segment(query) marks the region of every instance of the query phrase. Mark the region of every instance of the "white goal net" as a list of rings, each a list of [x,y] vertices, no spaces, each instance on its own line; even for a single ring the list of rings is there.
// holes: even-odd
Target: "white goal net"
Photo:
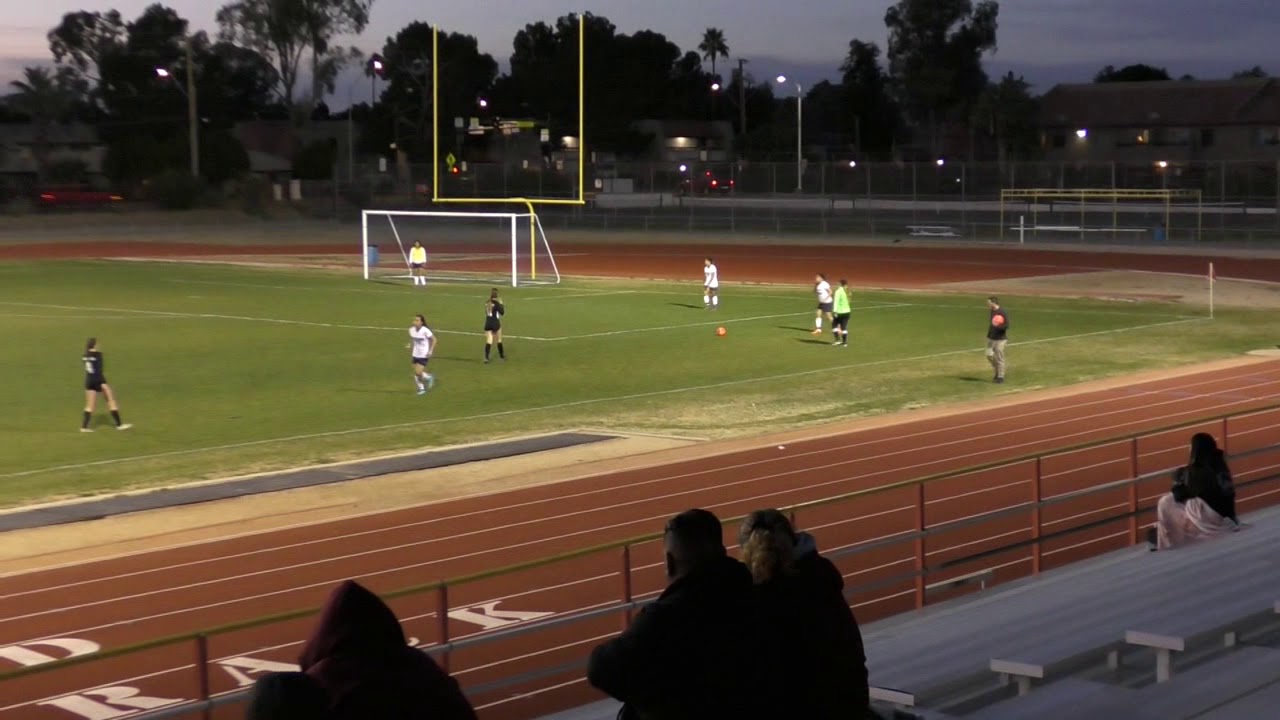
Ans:
[[[560,282],[559,270],[538,216],[531,213],[440,211],[399,211],[365,210],[362,214],[362,239],[363,273],[365,279],[407,279],[412,276],[411,255],[416,243],[425,251],[426,262],[421,272],[427,279],[509,283],[513,286],[536,284],[555,284]]]

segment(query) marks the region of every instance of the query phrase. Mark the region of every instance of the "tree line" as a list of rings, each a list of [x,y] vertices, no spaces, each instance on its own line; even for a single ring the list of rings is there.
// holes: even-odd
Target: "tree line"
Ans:
[[[157,3],[128,21],[117,10],[69,12],[48,34],[54,68],[28,68],[7,102],[7,113],[45,129],[72,119],[95,124],[108,148],[106,173],[117,182],[140,183],[160,173],[185,167],[187,134],[185,77],[190,62],[199,103],[201,175],[216,184],[246,172],[248,156],[229,131],[239,122],[256,119],[288,120],[299,126],[322,118],[347,117],[360,126],[361,152],[384,154],[393,145],[415,162],[430,160],[432,29],[427,22],[411,22],[377,47],[364,50],[335,44],[337,38],[360,35],[368,23],[374,0],[233,0],[216,10],[217,33],[194,32],[178,12]],[[1013,73],[991,80],[982,59],[997,48],[999,5],[995,0],[898,0],[884,12],[889,41],[884,48],[854,37],[838,68],[840,78],[805,89],[805,136],[852,157],[878,159],[901,157],[904,146],[934,154],[958,127],[1005,159],[1032,158],[1039,149],[1037,100],[1025,78]],[[627,155],[648,145],[631,130],[633,119],[722,120],[739,127],[737,154],[750,158],[794,153],[795,106],[774,96],[772,76],[762,80],[720,63],[731,59],[731,45],[722,30],[708,27],[698,48],[686,50],[652,29],[623,34],[605,16],[585,14],[587,133],[591,148]],[[554,136],[569,135],[576,126],[578,17],[568,16],[526,24],[513,38],[508,72],[501,74],[495,57],[481,51],[474,35],[441,30],[439,95],[442,141],[453,141],[453,117],[487,116],[537,120]],[[295,162],[297,174],[328,176],[335,158],[325,148],[303,148]],[[1168,79],[1167,71],[1146,66],[1106,67],[1095,81]],[[338,88],[338,79],[348,67],[363,67],[370,85]],[[324,98],[352,107],[335,117]],[[1245,74],[1265,75],[1256,67]]]

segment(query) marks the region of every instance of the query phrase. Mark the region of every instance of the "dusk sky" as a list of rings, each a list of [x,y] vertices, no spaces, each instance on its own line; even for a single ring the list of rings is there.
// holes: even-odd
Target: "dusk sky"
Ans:
[[[1280,72],[1280,51],[1276,51],[1276,37],[1280,35],[1280,0],[1007,0],[1001,3],[998,52],[987,60],[992,76],[1011,69],[1024,75],[1041,91],[1060,81],[1087,81],[1101,66],[1143,62],[1166,67],[1174,77],[1187,73],[1200,77],[1218,77],[1259,64],[1273,73]],[[585,9],[608,18],[624,33],[649,28],[665,34],[684,50],[695,49],[704,27],[723,28],[733,56],[751,59],[750,71],[760,78],[784,71],[807,84],[835,76],[850,39],[855,37],[884,46],[886,34],[882,18],[890,0],[643,0],[591,0]],[[438,23],[444,29],[476,35],[482,48],[506,66],[514,33],[528,22],[554,19],[577,9],[561,0],[467,0],[426,4],[418,0],[375,0],[371,24],[362,37],[344,40],[367,51],[380,48],[386,37],[413,20]],[[12,1],[0,19],[0,82],[5,88],[26,65],[50,63],[45,35],[68,10],[117,8],[130,21],[151,3],[146,0],[124,0],[96,5],[67,0],[33,3]],[[214,12],[222,0],[170,0],[167,4],[202,29],[215,31]],[[336,94],[346,96],[345,77]]]

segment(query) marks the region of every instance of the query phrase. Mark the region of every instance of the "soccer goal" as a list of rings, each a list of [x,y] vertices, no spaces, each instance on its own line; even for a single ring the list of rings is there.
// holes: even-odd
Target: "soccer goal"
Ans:
[[[1001,189],[1000,206],[1000,239],[1004,239],[1007,232],[1013,232],[1020,242],[1041,237],[1058,238],[1075,235],[1082,240],[1110,236],[1113,240],[1126,239],[1165,241],[1200,241],[1202,233],[1204,210],[1200,190],[1186,189],[1060,188]]]
[[[461,211],[399,211],[365,210],[362,214],[363,275],[365,279],[411,278],[410,251],[419,242],[426,252],[425,275],[428,279],[502,283],[513,286],[560,283],[560,273],[538,216],[534,213],[471,212]]]

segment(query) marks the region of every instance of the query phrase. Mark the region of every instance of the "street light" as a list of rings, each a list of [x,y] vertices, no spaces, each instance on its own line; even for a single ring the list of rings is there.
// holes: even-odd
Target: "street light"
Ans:
[[[375,53],[370,56],[368,67],[371,83],[371,100],[370,105],[371,109],[376,103],[376,78],[385,76],[386,65],[383,57],[379,54]]]
[[[483,109],[488,107],[488,103],[487,99],[483,98],[478,98],[478,106]]]
[[[796,193],[802,192],[803,180],[803,89],[798,82],[794,84],[797,94],[796,100],[797,116],[797,132]],[[780,85],[787,84],[787,76],[779,74],[776,78],[776,82]]]
[[[187,100],[188,120],[188,137],[190,157],[190,171],[193,178],[199,178],[200,174],[199,155],[199,121],[197,109],[197,94],[195,85],[193,55],[190,36],[185,42],[186,84],[185,90],[181,85],[174,84]],[[173,75],[169,69],[162,67],[156,67],[154,71],[157,77],[163,80],[172,79]]]
[[[712,92],[718,92],[723,88],[719,82],[713,82],[710,87]]]
[[[1082,140],[1087,138],[1088,134],[1088,129],[1078,129],[1075,133],[1077,137]]]
[[[936,166],[941,167],[945,165],[945,160],[942,158],[938,158],[936,161]]]

